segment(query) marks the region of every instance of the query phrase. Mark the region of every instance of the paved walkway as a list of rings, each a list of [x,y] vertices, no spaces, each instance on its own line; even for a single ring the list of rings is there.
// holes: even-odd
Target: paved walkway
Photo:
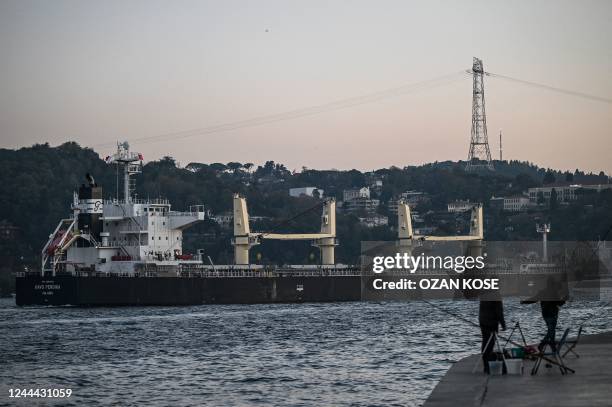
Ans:
[[[481,373],[481,364],[478,373],[470,373],[479,355],[467,357],[455,363],[436,387],[423,407],[441,407],[458,406],[462,407],[479,406],[499,407],[503,406],[522,407],[539,406],[579,407],[612,406],[612,332],[594,335],[583,335],[576,349],[580,359],[570,354],[565,359],[567,365],[577,372],[563,376],[556,367],[547,369],[542,362],[537,376],[531,376],[529,372],[534,362],[526,361],[524,376],[489,376]]]

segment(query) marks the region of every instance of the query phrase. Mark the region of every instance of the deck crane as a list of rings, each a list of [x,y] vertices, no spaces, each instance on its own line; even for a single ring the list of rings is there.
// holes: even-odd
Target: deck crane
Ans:
[[[314,246],[319,247],[321,251],[321,261],[322,265],[332,265],[335,263],[336,229],[336,203],[334,199],[327,199],[322,204],[316,206],[322,206],[321,226],[320,233],[295,233],[291,234],[273,233],[263,233],[251,232],[250,227],[246,199],[238,194],[234,194],[233,200],[234,236],[232,243],[234,247],[236,265],[249,265],[249,251],[251,247],[260,244],[261,240],[265,239],[270,240],[308,240],[313,241]]]
[[[465,241],[469,242],[469,254],[473,256],[482,256],[484,234],[483,221],[483,209],[481,204],[474,205],[471,210],[470,231],[468,235],[448,236],[414,235],[411,218],[410,207],[405,201],[398,202],[398,241],[399,251],[411,253],[414,241],[423,241],[454,242]]]

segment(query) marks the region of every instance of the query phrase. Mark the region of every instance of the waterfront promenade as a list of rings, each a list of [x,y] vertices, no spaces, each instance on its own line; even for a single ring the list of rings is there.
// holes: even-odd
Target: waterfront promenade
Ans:
[[[525,361],[525,373],[521,376],[490,376],[483,374],[480,365],[477,373],[472,373],[472,369],[479,355],[474,355],[456,362],[438,384],[423,406],[426,407],[474,406],[493,407],[511,406],[516,407],[548,406],[565,407],[581,407],[612,406],[612,332],[601,334],[583,335],[576,349],[580,357],[578,358],[570,354],[565,359],[568,366],[575,370],[575,374],[562,375],[557,367],[547,368],[542,364],[536,376],[530,376],[530,370],[533,365],[533,361]]]

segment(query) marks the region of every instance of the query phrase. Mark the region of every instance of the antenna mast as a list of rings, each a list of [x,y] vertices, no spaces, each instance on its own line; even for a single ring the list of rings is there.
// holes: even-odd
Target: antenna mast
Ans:
[[[494,170],[493,166],[488,142],[485,105],[484,86],[483,76],[485,75],[483,67],[482,61],[474,56],[472,70],[470,72],[473,76],[473,90],[472,119],[471,138],[466,171],[473,171],[481,169]]]
[[[542,224],[536,224],[536,232],[542,234],[542,242],[543,246],[542,255],[542,260],[545,262],[549,261],[548,260],[548,254],[547,237],[548,235],[551,231],[551,227],[550,223],[546,223]]]
[[[129,145],[127,141],[121,143],[117,142],[117,152],[112,156],[106,158],[106,163],[115,163],[119,169],[119,166],[123,166],[124,178],[124,197],[125,203],[131,203],[135,188],[135,181],[131,176],[141,172],[143,156],[139,153],[134,153],[129,151]]]
[[[499,158],[500,162],[503,161],[503,155],[502,138],[502,132],[500,128],[499,139]]]

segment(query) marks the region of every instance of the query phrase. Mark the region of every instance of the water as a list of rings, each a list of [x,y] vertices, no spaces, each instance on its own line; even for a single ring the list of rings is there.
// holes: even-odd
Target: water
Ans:
[[[186,307],[72,308],[16,308],[12,299],[2,299],[0,305],[0,405],[20,404],[8,398],[8,388],[72,388],[73,396],[66,400],[44,400],[43,404],[80,405],[145,405],[149,406],[228,405],[333,405],[339,406],[388,405],[416,406],[421,405],[453,362],[480,349],[480,331],[423,302],[250,305],[213,305]],[[596,333],[612,328],[608,309],[597,309],[598,302],[566,304],[560,318],[560,328],[576,324],[592,312],[597,314],[588,323],[586,333]],[[539,314],[539,306],[506,301],[507,322],[520,320],[530,341],[537,341],[545,330]],[[436,301],[437,305],[476,321],[478,302]],[[20,405],[35,405],[43,402],[30,399]]]

